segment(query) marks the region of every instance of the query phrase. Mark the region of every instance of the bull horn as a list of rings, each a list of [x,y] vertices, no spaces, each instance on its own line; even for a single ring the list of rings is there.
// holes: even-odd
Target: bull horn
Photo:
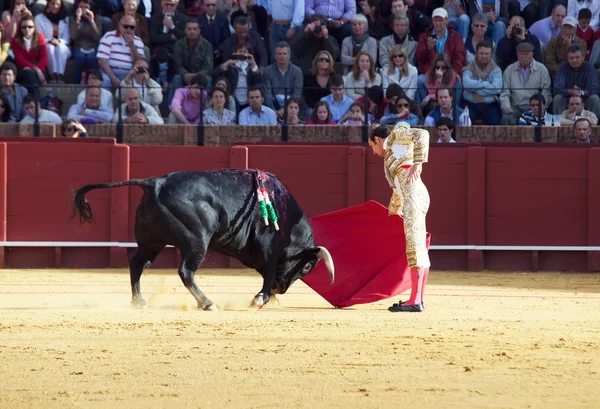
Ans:
[[[329,273],[331,284],[335,283],[334,282],[335,272],[333,260],[329,252],[325,247],[319,246],[318,247],[319,251],[317,253],[317,257],[318,257],[323,260]]]

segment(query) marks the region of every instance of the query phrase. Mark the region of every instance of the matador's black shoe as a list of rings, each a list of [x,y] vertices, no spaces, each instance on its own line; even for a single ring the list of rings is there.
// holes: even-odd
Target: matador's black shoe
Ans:
[[[396,303],[391,306],[387,309],[391,312],[421,312],[425,309],[424,308],[422,304],[415,304],[409,305],[405,303]]]
[[[406,303],[406,301],[400,301],[397,303],[395,303],[390,307],[387,309],[393,308],[397,308],[401,305],[407,304]],[[421,306],[423,310],[425,309],[425,305],[423,301],[421,304]]]

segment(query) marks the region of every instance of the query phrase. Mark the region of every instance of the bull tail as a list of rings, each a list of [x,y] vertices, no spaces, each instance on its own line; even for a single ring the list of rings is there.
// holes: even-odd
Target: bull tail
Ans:
[[[154,184],[152,179],[135,179],[122,182],[113,183],[93,184],[86,185],[76,190],[74,194],[73,207],[73,212],[70,219],[72,219],[77,215],[79,215],[80,224],[87,223],[94,223],[95,219],[90,205],[86,199],[85,194],[92,190],[97,189],[118,187],[125,186],[140,186],[145,190],[155,185]]]

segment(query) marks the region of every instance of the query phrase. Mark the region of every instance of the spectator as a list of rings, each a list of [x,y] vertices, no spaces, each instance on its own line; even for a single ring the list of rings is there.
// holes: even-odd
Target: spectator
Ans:
[[[30,94],[39,97],[39,86],[46,84],[45,72],[48,61],[48,57],[44,35],[37,32],[33,16],[27,15],[22,18],[19,26],[20,30],[12,41],[11,45],[15,56],[16,65],[19,70],[19,80],[28,90]]]
[[[378,42],[386,36],[392,34],[390,21],[389,17],[389,13],[386,13],[383,7],[383,2],[379,2],[378,0],[361,0],[358,4],[362,11],[362,15],[366,16],[367,22],[366,27],[368,27],[368,32],[371,38],[375,39]]]
[[[256,86],[248,88],[248,98],[249,106],[242,110],[239,115],[239,125],[277,125],[277,114],[270,108],[263,105],[264,99],[261,87]]]
[[[150,105],[158,112],[161,112],[159,107],[163,100],[162,88],[157,82],[150,78],[149,69],[147,61],[143,59],[139,59],[134,64],[132,69],[123,80],[120,85],[125,88],[129,87],[133,87],[137,89],[142,101]]]
[[[548,45],[551,39],[559,35],[560,30],[567,11],[565,7],[561,4],[560,4],[553,7],[551,16],[537,21],[529,27],[530,34],[535,35],[538,39],[538,40],[546,45]]]
[[[559,35],[551,39],[547,47],[545,55],[545,65],[553,79],[560,65],[567,62],[567,56],[569,48],[572,44],[577,44],[582,48],[584,59],[585,57],[586,43],[575,35],[577,24],[577,20],[569,16],[563,20],[563,24]]]
[[[455,126],[453,121],[449,118],[445,117],[441,117],[435,124],[436,130],[437,130],[438,138],[437,143],[456,143],[456,141],[452,138],[452,134],[454,130]]]
[[[310,119],[305,123],[308,125],[334,125],[337,123],[332,120],[332,116],[331,112],[327,103],[323,101],[319,101],[315,106],[314,111],[313,109]]]
[[[118,87],[120,83],[127,75],[133,67],[133,63],[144,55],[142,40],[137,36],[133,34],[136,27],[136,23],[134,18],[128,15],[124,15],[119,22],[119,29],[107,32],[101,39],[97,54],[98,63],[103,72],[103,81],[102,86],[107,87],[109,86]]]
[[[345,80],[346,93],[350,97],[355,100],[364,95],[365,89],[375,85],[381,85],[382,83],[381,76],[375,72],[375,66],[374,61],[368,52],[361,51],[356,57],[352,70],[346,75]]]
[[[600,27],[600,3],[595,0],[579,0],[575,1],[569,1],[568,4],[567,15],[572,17],[577,18],[580,11],[585,8],[590,10],[591,15],[592,27],[594,30],[598,30]]]
[[[217,0],[204,0],[204,8],[206,12],[202,14],[198,17],[199,26],[203,37],[211,44],[213,52],[213,57],[215,65],[222,63],[222,58],[218,54],[219,45],[231,36],[231,32],[229,28],[229,22],[226,16],[222,13],[217,11]]]
[[[236,0],[232,11],[230,15],[230,21],[233,22],[239,17],[244,17],[248,19],[250,30],[258,34],[261,39],[266,40],[268,37],[268,31],[267,27],[269,24],[269,16],[265,8],[259,5],[253,0]],[[265,61],[264,65],[268,65],[268,61]]]
[[[149,67],[150,77],[158,83],[163,88],[163,94],[168,94],[169,87],[176,73],[176,64],[174,56],[164,47],[156,47],[150,61]]]
[[[368,106],[368,111],[367,115],[373,119],[373,122],[377,122],[383,117],[385,113],[388,109],[389,101],[385,97],[384,92],[382,87],[378,85],[374,85],[367,90]],[[356,102],[364,105],[365,101],[365,96],[363,95],[356,100]]]
[[[289,42],[297,35],[305,16],[304,0],[278,0],[273,3],[272,12],[272,22],[269,27],[269,41],[272,61],[274,61],[275,51],[275,45],[280,42],[284,41]]]
[[[331,63],[339,57],[340,53],[339,43],[329,34],[324,17],[315,13],[309,18],[308,23],[305,27],[303,32],[297,35],[290,43],[291,48],[294,55],[295,64],[301,68],[304,74],[311,72],[313,60],[320,52],[327,51],[332,57]]]
[[[518,125],[537,126],[555,126],[554,118],[546,109],[546,102],[544,96],[538,93],[533,95],[530,99],[530,110],[523,112],[519,119]]]
[[[595,38],[595,33],[594,29],[590,27],[591,16],[591,11],[586,8],[579,10],[577,29],[575,35],[586,43],[586,49],[585,60],[589,62],[590,55],[594,44]]]
[[[306,75],[303,82],[304,86],[304,99],[311,112],[314,107],[315,104],[330,93],[329,86],[329,82],[332,76],[335,75],[333,58],[329,52],[325,51],[320,51],[315,57],[312,64],[312,72]]]
[[[418,117],[414,114],[410,112],[411,101],[406,95],[402,95],[396,99],[394,104],[389,103],[390,109],[389,108],[390,114],[381,118],[382,119],[378,122],[382,125],[394,125],[401,121],[406,122],[412,126],[417,125],[419,121]]]
[[[342,43],[341,57],[341,61],[346,73],[347,73],[349,67],[353,66],[357,55],[362,51],[368,52],[372,56],[373,61],[377,61],[377,39],[371,38],[368,32],[368,23],[366,17],[361,14],[357,14],[352,19],[352,34],[344,39]]]
[[[248,19],[244,15],[236,18],[233,24],[234,34],[223,42],[219,47],[219,55],[224,61],[229,60],[234,51],[236,43],[249,43],[253,52],[254,58],[258,66],[264,68],[268,63],[267,52],[263,41],[259,35],[254,31],[250,30]]]
[[[26,88],[16,83],[15,82],[17,70],[14,64],[7,62],[0,67],[0,82],[2,87],[0,93],[3,96],[8,100],[11,110],[11,114],[12,122],[18,122],[24,117],[23,104],[24,97],[29,93]]]
[[[360,126],[364,125],[365,121],[364,108],[362,104],[358,103],[353,103],[350,107],[349,111],[339,120],[339,125]]]
[[[198,74],[192,78],[188,87],[177,89],[170,106],[171,112],[168,120],[170,124],[199,124],[200,120],[200,113],[206,106],[207,92],[202,90],[207,87],[207,81],[203,74]]]
[[[463,1],[459,0],[428,0],[427,4],[428,14],[431,13],[434,18],[435,10],[442,7],[446,13],[447,20],[450,24],[461,36],[463,41],[466,39],[469,31],[470,17],[465,6]]]
[[[297,98],[293,97],[289,99],[288,98],[286,107],[287,115],[287,125],[303,125],[307,122],[299,118],[300,106],[300,102]],[[278,125],[284,125],[285,123],[284,118],[278,118]]]
[[[6,34],[7,40],[12,40],[16,35],[19,31],[19,25],[22,18],[26,16],[32,16],[31,11],[27,8],[27,4],[26,0],[12,0],[9,10],[5,10],[2,14],[2,24]]]
[[[568,109],[562,112],[561,116],[560,125],[563,126],[568,126],[572,125],[580,118],[585,118],[589,120],[592,126],[596,126],[598,122],[598,118],[593,112],[584,109],[583,98],[579,95],[571,95],[568,99]]]
[[[86,138],[90,136],[84,126],[78,121],[74,119],[67,119],[62,122],[60,128],[61,136],[65,137],[74,138]]]
[[[389,55],[389,62],[381,69],[382,83],[385,91],[391,83],[399,84],[409,97],[414,98],[417,86],[417,77],[418,73],[416,68],[408,62],[408,55],[401,45],[395,45],[392,49]]]
[[[80,122],[91,123],[110,123],[113,117],[112,106],[103,105],[101,99],[101,89],[98,87],[88,87],[85,91],[85,101],[82,103],[77,103],[71,106],[68,112],[67,119],[74,119]]]
[[[76,85],[82,83],[82,74],[85,69],[98,69],[97,52],[101,35],[102,16],[92,10],[92,0],[80,0],[76,3],[74,15],[70,20],[69,29],[72,43],[71,47],[75,61],[75,69],[73,81]]]
[[[13,116],[12,109],[8,99],[4,93],[0,93],[0,122],[3,123],[10,123],[15,122],[15,120]]]
[[[592,130],[590,121],[586,118],[578,118],[575,122],[573,126],[573,132],[575,139],[576,143],[583,143],[590,144],[591,142],[590,135],[591,137]]]
[[[135,26],[133,34],[141,39],[146,48],[150,46],[150,39],[148,25],[148,20],[144,15],[139,13],[138,10],[139,0],[121,0],[123,8],[123,11],[117,13],[112,16],[109,31],[116,30],[120,30],[119,24],[124,16],[129,16],[135,21],[131,24]]]
[[[425,85],[425,75],[430,69],[436,54],[444,52],[450,58],[452,67],[456,73],[462,73],[466,57],[466,50],[462,39],[459,34],[448,26],[448,16],[446,10],[442,8],[436,8],[433,14],[433,29],[426,32],[421,35],[417,48],[416,57],[418,65],[419,74],[417,88],[421,87]]]
[[[415,2],[414,0],[391,0],[391,14],[392,18],[400,16],[407,16],[409,20],[409,31],[414,39],[417,40],[423,32],[424,33],[432,23],[431,18],[425,14],[426,9],[425,4],[427,2],[419,1]],[[412,61],[413,65],[416,63]]]
[[[205,13],[204,12],[208,10],[208,6],[207,8],[206,5],[203,5],[203,0],[184,0],[180,2],[178,9],[191,19],[195,20]],[[224,4],[221,0],[219,3],[223,5]]]
[[[329,79],[329,88],[330,94],[321,98],[321,101],[327,102],[332,114],[332,121],[339,122],[349,110],[354,101],[344,93],[344,80],[342,76],[338,75],[332,75]]]
[[[408,34],[409,25],[409,21],[407,15],[394,16],[392,21],[393,33],[392,35],[382,38],[379,44],[379,63],[381,67],[390,64],[391,60],[388,58],[393,47],[398,46],[402,47],[408,56],[407,61],[410,64],[414,66],[416,63],[416,55],[417,43],[412,36]],[[403,2],[403,0],[398,1]]]
[[[179,0],[161,0],[161,10],[153,15],[150,21],[150,31],[149,33],[150,41],[153,47],[165,47],[169,52],[173,52],[176,41],[185,36],[185,25],[188,19],[184,14],[176,10]]]
[[[10,42],[6,37],[4,31],[4,29],[2,25],[0,25],[0,66],[9,59],[13,60],[12,56],[8,54],[12,54],[10,47]]]
[[[92,87],[96,87],[100,88],[101,92],[101,105],[109,108],[112,113],[113,109],[113,96],[111,92],[105,88],[101,88],[102,82],[102,72],[98,69],[94,69],[86,71],[86,85]],[[78,94],[77,103],[81,104],[85,102],[86,95],[86,91],[84,90]]]
[[[486,37],[486,32],[488,25],[488,20],[485,14],[481,13],[478,13],[473,16],[471,26],[473,33],[468,36],[465,42],[466,56],[466,63],[469,64],[475,59],[477,44],[483,41],[492,41],[491,37]],[[503,34],[506,32],[504,30]],[[506,30],[506,27],[503,28]]]
[[[470,117],[472,122],[481,120],[488,125],[499,125],[501,120],[501,113],[498,101],[502,88],[502,72],[498,66],[492,60],[493,47],[491,42],[486,40],[481,42],[477,45],[477,56],[475,60],[467,65],[463,73],[464,98],[469,109]]]
[[[168,102],[171,103],[174,94],[176,90],[186,85],[190,84],[191,79],[200,74],[204,76],[209,76],[213,68],[213,53],[211,45],[200,34],[200,29],[198,21],[188,19],[185,30],[186,36],[175,43],[174,54],[177,74],[173,78],[169,90]]]
[[[248,89],[254,87],[263,83],[263,76],[257,65],[253,55],[251,47],[248,43],[237,43],[230,59],[216,67],[213,73],[213,77],[217,77],[225,75],[229,82],[231,88],[230,92],[235,98],[241,109],[245,108],[248,104]]]
[[[321,15],[329,22],[323,25],[329,33],[335,38],[338,44],[345,38],[351,34],[351,27],[350,22],[356,13],[356,0],[305,0],[305,14],[309,19],[309,23],[311,22],[310,18],[315,15]]]
[[[275,47],[275,57],[276,63],[266,67],[264,71],[264,81],[265,105],[276,111],[278,118],[282,118],[284,114],[284,108],[286,99],[290,97],[300,98],[302,94],[303,84],[303,76],[300,68],[290,63],[291,51],[287,42],[280,42]]]
[[[486,28],[485,37],[491,38],[493,44],[497,45],[501,38],[505,37],[506,28],[509,23],[509,18],[508,6],[506,0],[482,0],[482,2],[478,3],[474,1],[469,2],[469,14],[474,17],[480,11],[486,18]],[[481,5],[481,7],[474,7],[476,3]]]
[[[227,100],[225,104],[225,108],[235,113],[239,112],[239,106],[237,102],[233,96],[229,92],[230,88],[229,81],[224,77],[218,77],[214,83],[214,88],[220,88],[225,91],[227,96]],[[212,100],[209,98],[207,101],[207,107],[212,107]]]
[[[451,89],[455,89],[457,97],[456,105],[460,105],[462,98],[462,89],[459,74],[454,71],[447,55],[443,53],[439,53],[435,57],[430,69],[426,76],[425,83],[425,88],[420,87],[416,99],[421,101],[421,105],[426,113],[433,109],[437,105],[436,98],[436,90],[441,87],[446,87]]]
[[[37,123],[46,123],[61,124],[62,121],[59,115],[54,112],[42,108],[39,102],[31,95],[26,95],[23,99],[23,108],[26,113],[25,117],[19,122],[22,124],[33,124],[37,113]]]
[[[496,52],[497,62],[501,69],[505,71],[507,67],[517,61],[517,46],[524,42],[531,44],[534,50],[534,56],[536,60],[541,62],[543,61],[543,57],[541,53],[540,43],[536,36],[530,33],[525,29],[523,17],[515,16],[510,21],[510,23],[506,31],[506,36],[499,41]]]
[[[503,89],[500,96],[500,103],[503,114],[501,121],[501,125],[516,125],[522,113],[526,111],[529,107],[529,100],[540,88],[545,100],[550,104],[552,98],[550,92],[551,81],[548,71],[544,65],[538,62],[533,60],[533,54],[534,48],[532,44],[528,42],[522,42],[517,48],[518,61],[510,65],[503,73]]]
[[[50,83],[64,83],[64,75],[66,68],[67,59],[71,56],[71,50],[69,47],[70,40],[69,25],[69,19],[66,8],[61,0],[49,0],[42,14],[38,14],[35,18],[35,22],[39,33],[43,34],[46,41],[46,46],[48,57],[48,71],[50,75]]]
[[[213,88],[209,94],[209,98],[211,102],[211,106],[204,110],[203,119],[203,124],[208,125],[230,125],[235,124],[236,116],[235,112],[226,109],[226,104],[228,95],[224,89],[220,88]]]
[[[120,111],[120,119],[119,116],[119,110],[116,111],[113,117],[113,122],[117,123],[121,120],[126,124],[149,124],[151,125],[164,124],[164,121],[157,111],[150,105],[140,100],[140,96],[136,88],[129,88],[125,90],[125,103],[121,104]]]
[[[442,117],[447,117],[452,119],[456,118],[456,122],[460,126],[471,126],[471,122],[470,118],[463,115],[463,109],[457,107],[456,113],[456,117],[454,117],[453,100],[451,89],[445,87],[441,87],[436,89],[436,98],[439,105],[434,108],[427,116],[424,123],[425,126],[434,126],[437,121]]]

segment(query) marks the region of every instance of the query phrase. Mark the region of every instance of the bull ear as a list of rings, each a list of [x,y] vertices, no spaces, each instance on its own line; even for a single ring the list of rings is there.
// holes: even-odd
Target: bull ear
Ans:
[[[319,246],[318,247],[318,252],[316,253],[317,257],[323,260],[329,273],[331,284],[334,284],[335,272],[333,260],[329,252],[325,247]]]

